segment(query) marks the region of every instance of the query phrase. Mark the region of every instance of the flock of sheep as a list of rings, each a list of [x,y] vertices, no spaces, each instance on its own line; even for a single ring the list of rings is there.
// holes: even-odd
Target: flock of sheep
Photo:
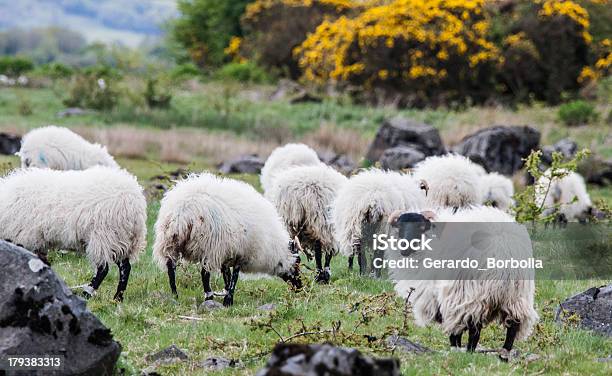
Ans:
[[[297,289],[301,288],[299,253],[314,254],[317,282],[328,283],[331,279],[330,261],[337,251],[348,257],[350,269],[356,255],[361,272],[365,271],[367,258],[362,247],[364,226],[384,221],[439,222],[515,222],[508,213],[512,205],[513,185],[508,178],[485,170],[462,156],[452,154],[430,157],[418,164],[410,174],[372,168],[363,170],[348,178],[320,161],[315,151],[303,144],[289,144],[275,149],[264,165],[260,176],[264,196],[246,183],[204,172],[179,181],[163,197],[155,227],[153,258],[168,275],[171,291],[177,295],[175,276],[177,263],[182,260],[200,264],[206,301],[215,298],[210,283],[211,272],[221,272],[225,283],[224,306],[231,306],[240,272],[265,273],[280,277]],[[51,126],[32,130],[24,137],[19,155],[23,166],[0,179],[0,237],[31,250],[45,260],[48,249],[82,250],[95,268],[95,275],[85,290],[87,296],[93,295],[108,273],[109,265],[116,264],[120,273],[115,299],[121,302],[128,282],[131,264],[146,247],[146,200],[137,179],[118,165],[104,147],[89,142],[67,129]],[[527,337],[538,318],[534,306],[534,281],[410,281],[395,281],[395,292],[411,301],[417,324],[440,323],[452,346],[460,347],[463,332],[469,331],[467,350],[475,351],[482,327],[497,320],[506,326],[507,332],[503,349],[510,351],[515,339]],[[568,220],[577,220],[591,209],[583,178],[572,172],[566,177],[537,181],[538,201],[551,210],[559,207]]]

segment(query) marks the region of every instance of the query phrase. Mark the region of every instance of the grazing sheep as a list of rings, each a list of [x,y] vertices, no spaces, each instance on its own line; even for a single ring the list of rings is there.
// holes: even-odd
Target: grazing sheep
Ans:
[[[482,168],[472,162],[467,158],[460,155],[452,154],[448,154],[443,156],[433,156],[429,157],[415,166],[413,177],[421,182],[421,188],[425,190],[429,205],[436,207],[450,207],[455,209],[480,204],[481,200],[481,195],[478,186],[478,181]]]
[[[578,173],[561,170],[560,173],[565,173],[565,177],[553,177],[552,182],[550,178],[552,170],[548,169],[538,181],[535,187],[536,191],[536,203],[544,207],[543,215],[549,215],[556,212],[561,222],[573,221],[577,220],[583,222],[590,216],[593,210],[591,200],[588,193],[584,179]]]
[[[319,165],[321,162],[316,152],[307,145],[303,144],[290,143],[275,149],[270,155],[266,161],[261,171],[260,181],[263,189],[266,194],[271,189],[273,181],[276,175],[285,171],[289,168],[297,166],[302,166]]]
[[[199,175],[191,175],[186,179],[178,182],[163,198],[155,228],[155,242],[153,248],[153,257],[160,267],[167,269],[171,290],[176,296],[175,270],[177,261],[182,258],[188,261],[201,264],[201,274],[206,300],[212,300],[214,295],[210,286],[210,271],[221,270],[225,280],[227,293],[223,302],[225,306],[233,305],[233,296],[240,271],[272,274],[280,277],[297,288],[301,287],[298,264],[299,260],[285,228],[273,205],[261,196],[252,186],[239,181],[218,177],[209,173],[204,173]]]
[[[105,147],[98,144],[92,144],[77,134],[68,129],[55,126],[48,126],[41,128],[35,129],[27,133],[23,138],[21,148],[17,155],[21,158],[22,167],[29,167],[48,168],[56,170],[83,170],[97,165],[115,168],[120,168],[112,157],[107,151]]]
[[[332,215],[335,238],[339,245],[340,252],[349,258],[349,269],[352,269],[354,256],[357,255],[361,274],[365,273],[366,261],[365,256],[361,250],[363,227],[371,224],[375,224],[387,219],[395,210],[420,210],[425,204],[425,195],[419,188],[419,184],[412,176],[395,172],[389,172],[378,169],[368,169],[352,177],[340,188],[332,205]]]
[[[33,251],[46,261],[46,250],[56,248],[84,251],[91,264],[97,268],[96,273],[85,292],[86,296],[91,296],[98,288],[108,273],[110,263],[117,263],[120,273],[119,282],[114,299],[121,301],[127,285],[131,268],[130,261],[135,261],[146,245],[146,203],[142,189],[135,177],[123,170],[99,166],[83,171],[58,171],[34,168],[17,170],[0,180],[0,237],[11,241]]]
[[[521,271],[515,273],[500,269],[489,269],[482,279],[448,280],[397,280],[395,286],[396,292],[411,302],[416,323],[421,326],[437,321],[448,336],[452,347],[460,347],[462,334],[466,330],[470,333],[466,350],[475,352],[482,328],[490,323],[498,321],[507,328],[506,337],[503,348],[506,352],[511,350],[515,339],[523,339],[528,337],[538,319],[538,315],[534,308],[535,283],[533,279],[525,279],[525,274]],[[485,250],[476,250],[480,255],[493,256],[498,259],[508,259],[517,255],[515,235],[506,232],[503,223],[511,223],[515,220],[503,211],[489,207],[477,207],[460,211],[455,214],[449,209],[442,210],[437,213],[405,213],[400,217],[399,221],[429,224],[432,218],[435,222],[484,222],[499,230],[494,233],[495,241],[487,240]]]
[[[347,178],[332,168],[322,163],[310,166],[293,167],[277,174],[266,196],[274,205],[283,219],[292,238],[297,237],[305,247],[314,250],[317,273],[317,282],[328,283],[331,277],[330,263],[335,250],[335,245],[330,211],[333,201],[342,185],[346,183]],[[325,262],[323,266],[322,262],[323,253],[325,256]]]
[[[497,173],[489,173],[491,174],[486,174],[480,177],[478,184],[481,190],[482,204],[498,208],[504,211],[508,211],[513,204],[514,187],[512,182],[509,178]]]

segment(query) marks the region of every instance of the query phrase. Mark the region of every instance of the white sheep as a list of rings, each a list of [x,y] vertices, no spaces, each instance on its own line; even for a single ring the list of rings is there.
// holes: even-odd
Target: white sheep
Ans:
[[[201,271],[206,300],[212,300],[214,295],[210,286],[210,272],[220,270],[226,280],[225,306],[233,305],[233,297],[238,277],[240,271],[276,275],[291,283],[297,288],[301,287],[299,276],[299,258],[294,251],[293,243],[273,205],[247,183],[215,176],[209,173],[202,173],[178,182],[163,198],[155,228],[155,240],[153,248],[153,257],[160,267],[167,269],[171,290],[176,296],[175,270],[176,264],[181,258],[201,265]]]
[[[321,163],[321,162],[315,150],[304,144],[291,143],[275,149],[270,155],[266,161],[261,171],[260,181],[265,194],[269,191],[272,186],[272,183],[276,175],[285,171],[289,168],[297,166],[304,166],[317,165]]]
[[[85,292],[86,296],[91,296],[106,277],[111,263],[117,263],[120,273],[119,283],[114,299],[121,301],[128,282],[131,266],[146,245],[146,203],[142,188],[134,176],[123,170],[105,167],[94,167],[83,171],[61,171],[33,168],[16,170],[0,180],[0,237],[21,245],[40,255],[46,261],[46,250],[58,248],[85,252],[88,259],[97,270],[95,275]]]
[[[349,269],[352,269],[354,256],[357,255],[361,273],[365,272],[365,256],[361,251],[364,226],[371,225],[385,221],[396,211],[419,210],[425,206],[425,196],[418,183],[411,175],[377,169],[368,169],[353,176],[340,188],[332,205],[332,216],[335,238],[339,245],[340,252],[349,258]]]
[[[31,167],[48,168],[56,170],[83,170],[97,165],[115,168],[120,168],[105,147],[98,144],[92,144],[77,134],[66,128],[54,126],[47,126],[32,130],[23,137],[20,151],[16,154],[21,158],[22,167]]]
[[[533,327],[539,318],[534,308],[535,284],[533,278],[525,278],[528,274],[522,270],[514,272],[503,269],[489,269],[482,274],[480,279],[469,278],[454,280],[428,280],[427,275],[421,275],[423,280],[396,280],[395,289],[398,294],[411,302],[416,323],[421,326],[437,321],[448,336],[452,347],[460,347],[462,334],[466,329],[469,333],[467,351],[475,351],[478,343],[481,329],[490,323],[498,321],[507,328],[506,339],[503,346],[504,351],[511,351],[515,339],[523,339],[529,336]],[[503,223],[513,223],[514,219],[506,213],[494,208],[481,206],[455,212],[450,209],[444,209],[434,213],[404,213],[406,222],[421,222],[425,224],[432,220],[439,223],[458,222],[472,223],[481,222],[488,223],[486,228],[491,232],[482,238],[483,250],[476,249],[473,242],[474,238],[469,238],[477,257],[491,256],[497,259],[509,259],[524,251],[515,249],[517,245],[516,233],[507,229]],[[468,234],[460,228],[455,228],[455,237],[446,241],[450,244],[464,244],[457,237],[476,234]],[[411,257],[419,257],[417,252]],[[404,219],[400,217],[399,222]]]
[[[514,189],[512,180],[498,173],[489,173],[480,177],[478,184],[481,190],[481,203],[484,205],[490,205],[504,211],[508,211],[513,204]]]
[[[561,221],[585,221],[592,211],[592,203],[585,184],[584,178],[577,173],[564,170],[558,172],[564,176],[556,176],[550,179],[552,171],[549,168],[538,181],[535,186],[536,194],[536,203],[544,208],[543,215],[549,215],[555,213],[559,213]]]
[[[417,164],[413,172],[414,177],[421,182],[421,186],[426,192],[429,205],[433,207],[450,207],[456,209],[480,204],[481,200],[481,193],[478,187],[478,179],[482,172],[482,167],[472,162],[467,158],[460,155],[452,154],[448,154],[443,156],[432,156]]]
[[[317,282],[328,283],[331,276],[330,263],[335,250],[335,246],[331,216],[331,205],[339,190],[348,179],[333,168],[319,162],[317,165],[293,167],[277,173],[266,196],[274,205],[283,219],[292,238],[297,237],[306,248],[314,250],[317,273]],[[323,266],[322,262],[323,253],[325,256],[325,262]]]

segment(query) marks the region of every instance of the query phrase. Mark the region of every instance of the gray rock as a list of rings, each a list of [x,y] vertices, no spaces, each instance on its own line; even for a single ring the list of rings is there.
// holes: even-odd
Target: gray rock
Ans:
[[[256,174],[260,173],[265,161],[261,158],[255,154],[250,155],[244,155],[236,158],[229,161],[224,162],[218,166],[219,171],[224,174],[235,173],[241,173]]]
[[[5,155],[13,155],[20,150],[21,146],[21,136],[13,135],[5,133],[0,133],[0,154]]]
[[[544,164],[549,165],[552,163],[552,156],[554,152],[558,152],[562,154],[566,159],[571,159],[576,153],[578,148],[577,143],[567,138],[559,141],[551,146],[546,146],[542,147],[542,153],[541,160]]]
[[[400,361],[394,358],[376,359],[363,355],[356,349],[337,347],[327,344],[312,344],[308,345],[300,344],[279,344],[275,348],[265,367],[257,372],[256,376],[270,376],[274,375],[295,376],[325,376],[329,375],[340,376],[400,376]]]
[[[107,375],[112,374],[121,351],[120,343],[114,341],[110,330],[104,326],[96,316],[87,309],[85,301],[72,293],[62,280],[35,255],[24,249],[0,240],[0,339],[0,357],[11,354],[36,355],[63,355],[65,360],[62,374],[97,375]]]
[[[166,364],[186,360],[188,359],[188,355],[174,344],[173,344],[153,354],[149,355],[145,358],[148,362],[153,362],[157,364]]]
[[[212,300],[205,300],[198,308],[198,312],[205,312],[223,308],[222,304],[216,301]]]
[[[276,309],[277,307],[276,305],[272,303],[267,303],[269,304],[265,304],[258,307],[257,309],[263,311],[272,311]]]
[[[81,116],[91,114],[93,113],[93,111],[75,107],[72,108],[68,108],[63,110],[56,113],[56,117],[61,118],[75,116]]]
[[[383,169],[394,170],[401,170],[407,168],[412,168],[416,164],[426,158],[425,154],[415,148],[408,146],[397,146],[392,148],[385,150],[379,160]]]
[[[603,335],[612,336],[612,285],[606,285],[608,286],[594,287],[571,297],[561,303],[557,310],[555,320],[558,322],[564,322],[568,316],[576,315],[579,317],[581,327],[592,330]]]
[[[340,172],[346,175],[350,174],[356,167],[355,162],[348,156],[330,151],[325,151],[323,152],[319,152],[317,153],[320,160],[324,163],[334,168]]]
[[[438,130],[431,126],[398,116],[389,120],[385,120],[379,129],[366,155],[366,159],[372,162],[378,161],[386,149],[398,146],[411,146],[421,152],[426,156],[445,154],[445,148],[440,137]]]
[[[605,160],[598,156],[591,156],[578,165],[578,171],[585,179],[588,183],[603,186],[609,186],[612,182],[612,159]]]
[[[523,167],[523,158],[527,157],[531,151],[539,149],[540,133],[536,129],[526,126],[493,126],[493,127],[482,129],[473,134],[466,137],[457,145],[453,149],[453,151],[483,164],[486,170],[492,172],[497,172],[509,176]]]
[[[290,102],[291,104],[306,103],[320,103],[323,101],[322,98],[306,91],[302,91],[291,97]]]
[[[417,343],[411,341],[405,338],[395,335],[393,335],[386,338],[386,342],[389,346],[394,348],[402,352],[411,353],[422,353],[431,352],[430,349]]]
[[[234,368],[236,367],[240,367],[240,364],[234,360],[227,359],[222,357],[210,357],[201,362],[201,367],[205,368],[210,371],[219,371],[230,367]]]

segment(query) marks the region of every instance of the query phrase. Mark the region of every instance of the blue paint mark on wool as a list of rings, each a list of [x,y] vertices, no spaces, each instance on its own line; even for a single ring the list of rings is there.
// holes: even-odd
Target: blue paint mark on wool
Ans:
[[[48,164],[43,152],[40,152],[39,155],[39,159],[44,165],[48,165]]]

